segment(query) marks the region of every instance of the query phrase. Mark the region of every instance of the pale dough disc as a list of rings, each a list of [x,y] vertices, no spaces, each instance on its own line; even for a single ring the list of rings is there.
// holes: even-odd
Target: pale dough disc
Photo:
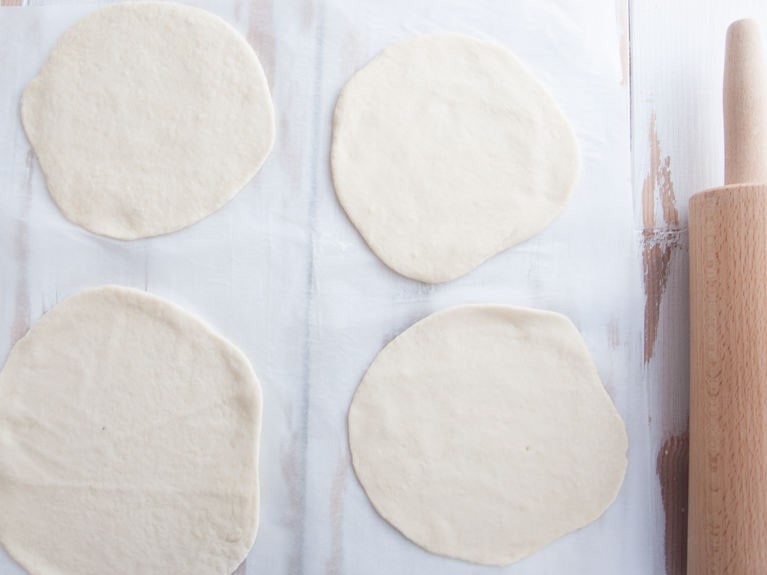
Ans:
[[[584,342],[571,322],[560,314],[498,306],[463,306],[436,313],[418,322],[388,344],[376,357],[354,395],[348,417],[350,447],[355,471],[375,509],[410,540],[434,553],[483,564],[506,565],[526,556],[553,540],[598,518],[616,497],[626,471],[627,438],[623,422],[602,385]]]
[[[388,48],[355,75],[342,90],[335,109],[331,161],[336,192],[342,206],[367,243],[385,264],[403,275],[426,282],[444,282],[464,275],[492,256],[540,232],[560,212],[571,193],[579,172],[580,160],[574,132],[551,96],[512,53],[500,46],[457,34],[435,34],[404,41]]]
[[[0,377],[0,543],[32,575],[230,575],[244,559],[255,538],[258,521],[259,495],[257,466],[261,413],[260,385],[243,353],[194,317],[166,301],[135,290],[110,286],[80,292],[54,307],[13,347]]]
[[[257,56],[243,38],[222,19],[202,10],[171,3],[123,3],[97,10],[65,31],[37,77],[30,82],[23,94],[21,112],[24,127],[42,167],[51,196],[68,219],[97,234],[122,239],[132,239],[168,233],[195,223],[223,206],[256,174],[272,148],[274,133],[273,110],[267,82]]]

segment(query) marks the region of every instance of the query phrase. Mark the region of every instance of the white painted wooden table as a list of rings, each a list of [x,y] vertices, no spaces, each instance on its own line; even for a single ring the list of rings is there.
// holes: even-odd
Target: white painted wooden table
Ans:
[[[265,406],[262,460],[263,498],[259,538],[239,574],[459,574],[497,572],[520,574],[683,574],[684,570],[688,348],[686,203],[691,193],[722,182],[721,79],[725,28],[732,19],[758,16],[767,31],[767,5],[760,0],[633,0],[519,0],[511,3],[492,0],[200,0],[193,3],[222,15],[248,37],[265,67],[277,109],[277,146],[260,174],[226,207],[197,225],[170,236],[127,243],[96,237],[66,222],[52,203],[18,120],[18,97],[64,28],[99,3],[28,0],[0,0],[0,5],[29,7],[0,9],[0,360],[33,321],[59,300],[80,289],[109,282],[133,286],[169,298],[198,314],[244,349],[263,381]],[[507,303],[556,310],[569,315],[582,331],[605,384],[627,424],[630,440],[629,471],[617,501],[599,521],[500,571],[436,557],[411,544],[375,514],[355,479],[349,460],[344,420],[350,397],[369,362],[388,340],[419,318],[450,305],[471,302]],[[343,83],[386,44],[412,34],[450,29],[501,42],[517,53],[553,93],[576,128],[583,153],[583,174],[574,199],[560,218],[541,235],[493,259],[461,280],[433,287],[396,276],[372,255],[344,216],[333,194],[328,162],[332,107]],[[0,552],[0,575],[24,573]]]

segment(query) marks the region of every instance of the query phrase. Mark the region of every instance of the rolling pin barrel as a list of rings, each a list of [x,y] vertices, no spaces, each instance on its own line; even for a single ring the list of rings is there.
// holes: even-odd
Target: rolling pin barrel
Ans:
[[[767,185],[745,185],[712,190],[694,196],[690,203],[691,372],[689,524],[688,529],[688,575],[767,575]]]
[[[727,186],[693,195],[689,208],[691,331],[690,477],[688,528],[688,575],[767,575],[767,155],[767,102],[763,53],[756,24],[747,20],[733,24],[728,31],[724,99]]]

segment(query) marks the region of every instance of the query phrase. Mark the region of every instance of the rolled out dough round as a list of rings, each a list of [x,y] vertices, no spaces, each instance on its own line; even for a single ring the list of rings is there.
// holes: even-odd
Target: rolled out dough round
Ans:
[[[342,206],[366,242],[384,263],[401,274],[425,282],[444,282],[462,276],[492,256],[540,232],[560,212],[571,193],[579,171],[580,160],[574,132],[551,96],[512,53],[500,46],[457,34],[435,34],[408,40],[389,47],[355,75],[342,90],[335,109],[331,161],[336,192]]]
[[[0,543],[32,575],[230,575],[243,560],[253,543],[257,529],[259,500],[257,465],[261,414],[260,386],[244,354],[192,316],[164,300],[127,288],[105,287],[80,292],[54,307],[13,347],[0,377]]]
[[[272,148],[274,133],[273,111],[267,82],[259,60],[245,40],[222,19],[202,10],[173,3],[144,2],[119,4],[94,11],[64,32],[38,76],[25,88],[21,108],[23,125],[41,165],[51,197],[69,220],[95,233],[119,239],[133,239],[171,232],[195,223],[223,206],[255,175]]]
[[[602,385],[586,347],[574,325],[560,314],[498,306],[464,306],[433,314],[400,334],[377,355],[356,391],[348,415],[349,437],[354,470],[375,509],[410,540],[434,553],[483,564],[505,565],[527,556],[553,540],[598,518],[615,499],[626,470],[627,438],[623,422]]]

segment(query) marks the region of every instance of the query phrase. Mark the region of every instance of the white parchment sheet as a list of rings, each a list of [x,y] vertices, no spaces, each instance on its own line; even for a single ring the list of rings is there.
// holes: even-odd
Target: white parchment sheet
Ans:
[[[233,201],[204,221],[172,235],[131,242],[109,241],[66,222],[52,202],[19,121],[19,96],[63,30],[98,4],[32,1],[29,8],[0,8],[0,362],[15,341],[49,307],[79,289],[109,283],[133,286],[170,299],[201,317],[244,350],[262,381],[264,396],[261,527],[256,543],[240,573],[256,574],[443,575],[478,573],[551,574],[646,574],[652,571],[649,549],[663,541],[653,522],[655,461],[649,449],[647,395],[640,382],[642,317],[641,262],[633,236],[628,86],[621,83],[618,18],[614,1],[494,0],[299,0],[194,2],[228,20],[250,40],[266,69],[277,113],[277,143],[262,170]],[[597,523],[561,539],[531,557],[505,569],[488,568],[434,556],[413,545],[376,514],[356,480],[350,463],[346,434],[346,414],[353,391],[373,357],[394,336],[429,313],[452,305],[477,302],[522,305],[566,313],[582,332],[606,386],[626,422],[630,441],[628,474],[617,501]],[[512,49],[549,88],[577,130],[584,168],[574,197],[561,216],[542,234],[496,257],[460,280],[434,287],[398,276],[375,258],[345,216],[334,195],[329,166],[332,110],[343,83],[387,44],[419,33],[457,31],[496,41]],[[0,552],[0,575],[24,572]]]

